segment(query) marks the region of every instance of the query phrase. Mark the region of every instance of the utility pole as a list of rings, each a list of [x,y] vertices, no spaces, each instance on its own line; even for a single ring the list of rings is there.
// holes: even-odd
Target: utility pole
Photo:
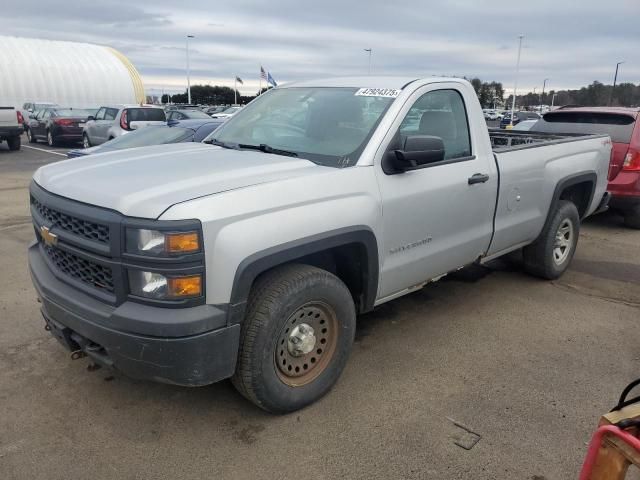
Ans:
[[[189,39],[195,37],[192,35],[187,35],[186,38],[186,64],[187,82],[188,104],[191,104],[191,99],[190,78],[190,74],[189,53]]]
[[[547,78],[545,78],[543,84],[542,91],[540,99],[540,114],[542,114],[542,110],[544,99],[544,94],[546,83],[549,79]]]
[[[614,80],[609,99],[608,105],[610,106],[612,102],[613,95],[615,88],[617,80],[619,65],[620,65],[626,62],[625,61],[621,61],[616,64],[616,66]]]
[[[372,48],[365,48],[364,51],[367,52],[368,52],[368,75],[372,74],[371,73],[371,64]]]
[[[524,35],[518,35],[519,41],[518,53],[517,58],[516,71],[514,85],[514,90],[513,95],[511,112],[510,121],[510,127],[513,128],[513,123],[516,99],[517,93],[517,89],[519,70],[521,54],[522,42]]]

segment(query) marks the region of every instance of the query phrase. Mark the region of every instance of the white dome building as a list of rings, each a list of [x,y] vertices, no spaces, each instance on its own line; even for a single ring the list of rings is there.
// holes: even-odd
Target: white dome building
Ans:
[[[0,36],[0,105],[20,107],[26,102],[51,102],[64,106],[79,107],[97,107],[105,104],[138,103],[145,101],[145,92],[141,78],[134,66],[123,54],[110,47],[92,44],[5,36]]]

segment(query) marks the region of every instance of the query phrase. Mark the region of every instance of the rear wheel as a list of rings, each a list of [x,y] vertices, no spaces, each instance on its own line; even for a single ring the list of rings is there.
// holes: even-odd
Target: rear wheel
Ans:
[[[578,210],[572,202],[560,200],[555,210],[547,220],[542,232],[536,241],[523,249],[523,253],[525,269],[530,274],[547,279],[557,279],[563,274],[570,264],[576,249],[580,227],[580,220]]]
[[[341,280],[329,272],[308,265],[288,265],[276,269],[259,278],[252,289],[242,330],[238,366],[232,381],[241,394],[261,408],[274,413],[285,413],[300,409],[319,399],[328,392],[338,379],[345,365],[352,346],[355,330],[355,308],[350,292]]]
[[[637,206],[624,212],[624,222],[626,226],[632,228],[636,229],[640,229],[640,206]]]
[[[10,151],[15,151],[20,150],[21,146],[21,139],[20,135],[15,137],[11,137],[7,139],[8,146]]]
[[[83,138],[82,140],[83,148],[89,148],[92,146],[88,136],[86,133],[83,133]]]

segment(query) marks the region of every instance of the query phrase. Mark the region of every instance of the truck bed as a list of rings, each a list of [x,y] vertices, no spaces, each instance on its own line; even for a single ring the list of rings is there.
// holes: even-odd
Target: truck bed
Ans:
[[[499,153],[528,148],[532,148],[545,145],[549,145],[582,140],[589,138],[605,137],[607,135],[579,134],[557,134],[527,131],[518,131],[498,129],[489,129],[489,135],[493,151]]]

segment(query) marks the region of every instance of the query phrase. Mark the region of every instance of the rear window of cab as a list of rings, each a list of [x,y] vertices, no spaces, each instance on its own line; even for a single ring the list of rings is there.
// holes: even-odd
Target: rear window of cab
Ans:
[[[127,108],[128,119],[130,122],[135,121],[159,121],[163,122],[166,121],[166,118],[164,110],[159,108]]]

